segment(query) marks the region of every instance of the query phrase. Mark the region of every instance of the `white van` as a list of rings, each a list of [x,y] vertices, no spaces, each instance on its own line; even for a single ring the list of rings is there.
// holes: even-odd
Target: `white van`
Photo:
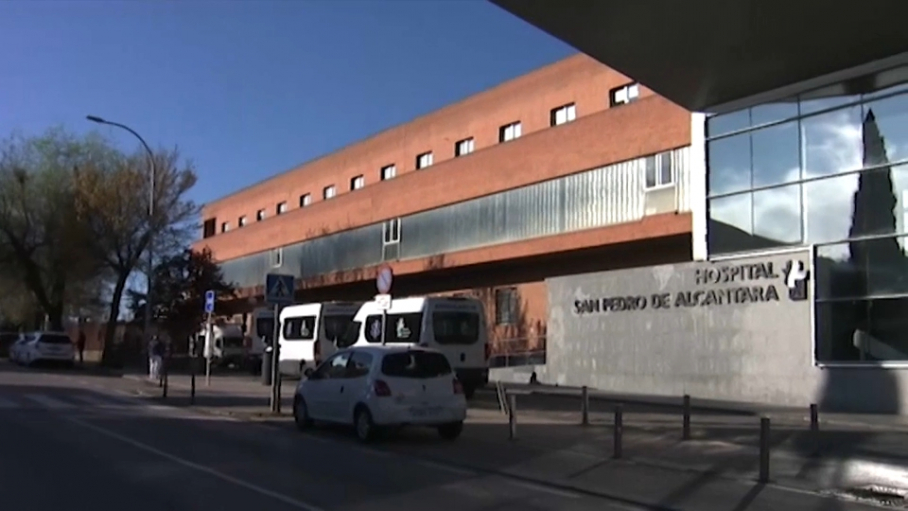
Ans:
[[[314,368],[323,360],[341,348],[353,343],[352,338],[349,343],[344,341],[346,335],[349,331],[355,315],[363,302],[324,302],[289,306],[282,309],[280,315],[280,370],[282,375],[301,376],[306,368]]]
[[[244,337],[243,330],[241,325],[232,323],[220,323],[211,325],[212,335],[211,343],[206,345],[207,330],[204,327],[197,337],[203,350],[203,357],[205,354],[205,349],[211,349],[210,353],[212,361],[212,365],[224,365],[235,364],[238,366],[242,363],[245,356]]]
[[[246,363],[253,374],[258,374],[261,369],[262,359],[266,346],[271,344],[268,340],[273,336],[275,320],[273,307],[262,307],[254,310],[252,314],[252,326],[246,356]]]
[[[485,314],[482,302],[476,299],[455,297],[413,297],[393,299],[391,309],[387,311],[384,341],[388,344],[412,344],[432,348],[445,354],[463,387],[466,396],[471,398],[476,388],[488,384],[488,363],[489,349]],[[373,301],[364,304],[356,314],[354,327],[357,331],[356,346],[380,344],[382,340],[382,311],[377,303]]]

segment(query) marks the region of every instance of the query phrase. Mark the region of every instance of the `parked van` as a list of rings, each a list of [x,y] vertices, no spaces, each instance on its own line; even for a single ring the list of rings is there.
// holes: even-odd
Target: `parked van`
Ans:
[[[242,363],[245,356],[244,341],[244,335],[241,325],[232,323],[220,323],[211,325],[211,341],[210,345],[206,345],[206,338],[208,333],[204,327],[198,336],[199,345],[203,350],[203,357],[205,354],[205,350],[210,348],[211,352],[212,365],[227,365],[234,364],[238,366]]]
[[[273,335],[275,321],[273,308],[269,307],[262,307],[254,310],[252,314],[252,326],[248,344],[246,347],[246,363],[253,374],[259,374],[261,367],[263,355],[266,347],[270,345],[270,339]]]
[[[314,368],[323,360],[341,348],[353,343],[353,339],[345,343],[345,336],[349,331],[355,315],[363,302],[325,302],[295,305],[282,308],[280,315],[280,370],[282,375],[301,376],[306,368]]]
[[[464,388],[465,395],[471,398],[476,389],[488,383],[488,364],[489,348],[485,312],[481,301],[471,298],[449,297],[414,297],[393,299],[385,319],[385,344],[412,344],[432,348],[445,354]],[[382,343],[382,311],[376,301],[364,303],[356,314],[354,326],[357,330],[357,345],[373,345]]]

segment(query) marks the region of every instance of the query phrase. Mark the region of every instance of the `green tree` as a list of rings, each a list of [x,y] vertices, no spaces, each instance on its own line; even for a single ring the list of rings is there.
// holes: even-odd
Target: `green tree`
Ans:
[[[213,259],[211,251],[207,248],[201,251],[186,249],[177,254],[165,258],[156,265],[153,279],[154,285],[152,289],[154,296],[153,316],[164,328],[173,339],[182,340],[196,332],[205,318],[204,307],[204,295],[207,290],[214,290],[220,303],[217,308],[220,313],[226,312],[223,305],[235,296],[235,288],[225,281],[222,271]],[[146,294],[130,289],[130,307],[138,319],[143,316],[146,303]]]
[[[47,316],[52,329],[62,329],[66,305],[85,290],[84,283],[96,280],[100,270],[88,249],[90,235],[78,214],[74,170],[108,154],[107,142],[96,136],[77,137],[59,128],[54,128],[39,136],[29,137],[14,135],[0,143],[0,277],[17,284],[7,289],[24,289],[30,297],[8,297],[7,306],[15,310],[14,302],[27,309],[31,303]]]
[[[197,180],[191,162],[181,162],[178,149],[168,151],[158,151],[154,156],[154,215],[149,215],[151,184],[148,156],[143,153],[105,160],[103,165],[96,165],[80,168],[77,178],[80,215],[85,221],[91,235],[90,247],[95,257],[111,275],[112,288],[109,304],[108,326],[102,360],[107,360],[127,283],[130,276],[139,268],[152,240],[156,248],[167,248],[183,242],[193,230],[199,208],[185,196]]]

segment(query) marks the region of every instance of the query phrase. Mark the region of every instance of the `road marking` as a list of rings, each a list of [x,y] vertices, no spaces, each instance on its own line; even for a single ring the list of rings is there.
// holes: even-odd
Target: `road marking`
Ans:
[[[5,399],[7,398],[0,397],[0,409],[12,409],[20,407],[19,403],[16,402],[10,399]]]
[[[125,404],[117,402],[101,399],[95,396],[91,395],[74,395],[73,397],[78,400],[92,406],[97,407],[102,407],[106,408],[115,407],[121,407]]]
[[[42,394],[30,394],[25,396],[27,398],[47,408],[54,409],[70,409],[75,407],[75,405],[58,400]]]
[[[138,449],[155,455],[187,468],[210,475],[229,483],[252,491],[284,503],[292,507],[306,511],[325,511],[317,506],[300,501],[291,497],[229,475],[207,466],[184,459],[108,429],[71,417],[63,417],[64,420],[134,447]]]
[[[429,460],[423,460],[417,459],[416,463],[431,469],[444,471],[458,475],[473,477],[479,475],[474,471],[473,471]]]
[[[546,493],[557,496],[567,498],[577,499],[582,496],[577,493],[545,486],[538,484],[512,479],[508,479],[507,481],[511,486],[516,486],[535,491]]]

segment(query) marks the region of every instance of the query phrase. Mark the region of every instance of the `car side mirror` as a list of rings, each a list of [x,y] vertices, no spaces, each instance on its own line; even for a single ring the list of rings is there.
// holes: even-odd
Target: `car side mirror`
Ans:
[[[313,369],[311,368],[306,368],[304,371],[304,376],[308,379],[316,379],[318,378],[312,378],[315,373]]]

